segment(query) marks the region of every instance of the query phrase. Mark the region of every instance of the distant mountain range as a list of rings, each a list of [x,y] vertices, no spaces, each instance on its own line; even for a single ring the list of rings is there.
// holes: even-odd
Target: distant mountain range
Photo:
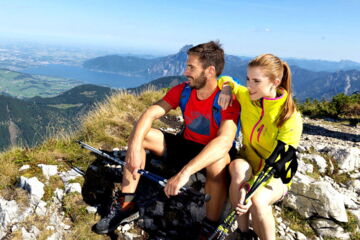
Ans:
[[[10,96],[0,95],[0,151],[12,145],[17,145],[32,146],[40,142],[45,138],[63,129],[67,130],[76,128],[79,124],[78,120],[80,116],[89,111],[95,102],[102,101],[113,91],[109,88],[92,85],[80,85],[55,97],[49,98],[36,97],[25,100],[18,99]]]
[[[360,90],[360,71],[353,70],[345,71],[340,71],[335,73],[321,72],[314,72],[302,69],[295,66],[292,68],[294,81],[293,88],[296,100],[303,101],[307,98],[318,99],[330,99],[334,96],[340,93],[351,94]],[[138,93],[147,89],[154,89],[169,88],[187,80],[184,76],[170,76],[168,77],[164,77],[154,80],[135,88],[129,88],[128,90],[134,93]],[[242,78],[242,84],[246,84]]]
[[[298,100],[302,101],[308,98],[317,98],[315,99],[330,98],[339,93],[344,93],[349,94],[360,90],[360,64],[352,61],[345,61],[335,62],[318,60],[286,59],[291,66],[293,77],[294,92]],[[193,45],[185,45],[178,53],[164,57],[149,59],[134,57],[118,56],[114,55],[95,58],[84,62],[84,67],[92,70],[101,71],[113,72],[130,76],[143,77],[145,83],[138,87],[129,89],[132,91],[137,91],[148,88],[150,84],[156,88],[169,87],[180,80],[183,82],[184,78],[180,78],[184,70],[187,56],[186,52]],[[246,70],[248,62],[251,58],[229,55],[225,55],[225,66],[223,74],[233,76],[239,78],[245,85]]]

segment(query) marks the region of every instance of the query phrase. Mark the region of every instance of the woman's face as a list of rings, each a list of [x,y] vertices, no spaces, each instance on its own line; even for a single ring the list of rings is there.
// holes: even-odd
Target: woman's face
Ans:
[[[250,97],[250,99],[254,101],[263,98],[263,97],[274,98],[276,97],[276,89],[275,82],[277,81],[271,81],[265,74],[265,70],[261,67],[248,67],[247,72],[247,87],[249,91]]]

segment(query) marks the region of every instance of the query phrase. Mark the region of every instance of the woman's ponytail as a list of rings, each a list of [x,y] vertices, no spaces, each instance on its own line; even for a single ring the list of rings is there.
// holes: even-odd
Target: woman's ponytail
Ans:
[[[280,86],[286,90],[288,94],[288,96],[284,105],[283,110],[280,115],[278,121],[277,126],[280,127],[285,123],[285,121],[289,119],[294,112],[295,112],[296,108],[294,101],[292,97],[292,78],[291,71],[289,65],[285,62],[281,61],[283,68],[283,74]]]

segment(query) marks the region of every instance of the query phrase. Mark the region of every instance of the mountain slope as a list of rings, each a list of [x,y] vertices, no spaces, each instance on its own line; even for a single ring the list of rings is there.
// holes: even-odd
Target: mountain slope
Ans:
[[[95,102],[104,100],[113,91],[109,88],[101,87],[93,85],[81,85],[61,94],[61,95],[51,98],[47,98],[35,97],[27,100],[23,100],[12,97],[0,95],[0,133],[2,137],[0,139],[0,150],[12,145],[19,145],[32,146],[40,142],[45,138],[60,130],[70,130],[75,128],[79,125],[78,122],[79,117],[91,109]]]

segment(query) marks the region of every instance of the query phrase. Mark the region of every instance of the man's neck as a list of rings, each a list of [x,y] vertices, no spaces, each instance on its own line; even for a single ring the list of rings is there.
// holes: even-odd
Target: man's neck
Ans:
[[[217,86],[217,82],[216,78],[212,79],[208,79],[207,82],[203,88],[196,90],[197,96],[199,100],[204,100],[211,96],[214,91],[216,90]]]

